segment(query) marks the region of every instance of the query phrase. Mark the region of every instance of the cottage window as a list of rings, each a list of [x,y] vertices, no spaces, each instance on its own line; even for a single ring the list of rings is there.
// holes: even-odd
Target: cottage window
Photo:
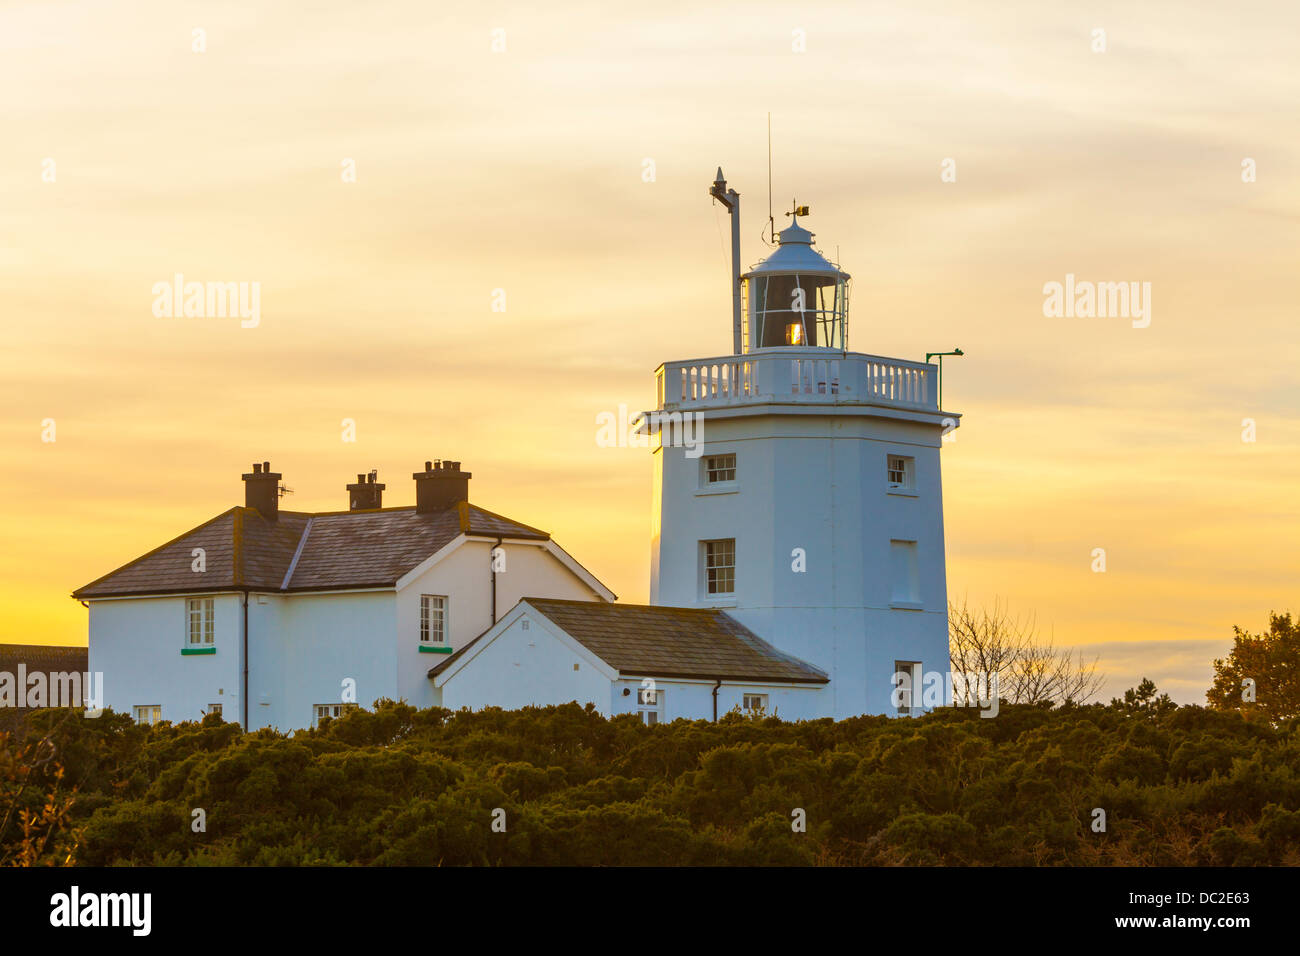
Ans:
[[[447,596],[421,595],[419,640],[422,645],[445,645],[447,641]]]
[[[345,713],[358,707],[357,703],[332,703],[314,705],[312,727],[319,727],[319,721],[325,718],[337,719]]]
[[[214,607],[214,598],[188,598],[187,605],[187,618],[188,624],[187,645],[191,647],[213,646],[215,634]]]
[[[662,689],[652,689],[638,688],[637,693],[637,713],[645,725],[654,725],[662,721],[664,710],[664,699],[665,695]]]

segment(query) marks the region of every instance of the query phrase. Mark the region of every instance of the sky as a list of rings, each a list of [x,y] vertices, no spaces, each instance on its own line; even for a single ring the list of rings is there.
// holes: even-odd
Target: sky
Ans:
[[[805,4],[403,3],[0,2],[0,453],[0,642],[85,643],[86,613],[69,592],[243,500],[239,475],[264,458],[284,475],[290,510],[340,510],[356,473],[377,468],[390,506],[414,502],[411,474],[428,458],[459,459],[472,474],[471,501],[546,530],[627,602],[648,599],[651,457],[644,449],[597,446],[599,413],[652,407],[657,364],[730,352],[729,224],[706,191],[719,165],[742,197],[743,264],[764,258],[769,112],[776,216],[797,197],[820,246],[853,274],[850,349],[919,361],[926,351],[965,350],[944,364],[944,406],[964,417],[942,452],[949,597],[1034,618],[1041,635],[1100,659],[1106,700],[1147,675],[1180,702],[1200,702],[1236,625],[1261,631],[1270,611],[1299,610],[1300,340],[1295,314],[1300,189],[1300,71],[1294,66],[1300,11],[1294,4],[954,2]],[[180,274],[190,281],[259,283],[259,318],[155,316],[155,285]],[[1150,319],[1044,315],[1045,284],[1075,280],[1150,283]]]

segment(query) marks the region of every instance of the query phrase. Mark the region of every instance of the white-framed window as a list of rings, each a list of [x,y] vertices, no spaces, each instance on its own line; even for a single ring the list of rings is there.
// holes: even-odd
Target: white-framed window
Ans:
[[[916,541],[902,540],[890,540],[891,575],[891,604],[917,604],[921,601]]]
[[[210,597],[187,599],[187,646],[192,647],[214,646],[215,631],[214,599]]]
[[[914,711],[914,706],[919,705],[920,697],[921,663],[909,661],[895,661],[891,687],[891,702],[896,704],[896,711],[899,716],[910,716]]]
[[[704,464],[704,476],[706,485],[735,482],[737,473],[737,457],[735,453],[705,456]]]
[[[161,719],[161,705],[137,705],[132,709],[134,710],[135,722],[139,725],[151,726],[158,723]]]
[[[324,718],[339,718],[345,713],[358,707],[357,703],[330,703],[328,704],[317,704],[313,706],[313,716],[312,727],[319,726],[319,721]]]
[[[665,692],[658,688],[654,689],[636,688],[637,712],[643,723],[647,725],[654,725],[663,721]]]
[[[448,600],[447,596],[431,595],[421,595],[420,604],[420,616],[419,639],[421,644],[441,646],[447,644],[447,610]]]
[[[908,490],[915,489],[915,459],[912,457],[889,454],[887,458],[887,484],[890,489]]]
[[[723,539],[703,542],[705,591],[707,595],[730,595],[735,593],[735,539]]]
[[[210,703],[207,708],[206,713],[221,716],[223,712],[223,705],[220,703]]]
[[[742,700],[742,711],[748,714],[765,714],[767,711],[768,699],[768,695],[755,693],[744,693]]]

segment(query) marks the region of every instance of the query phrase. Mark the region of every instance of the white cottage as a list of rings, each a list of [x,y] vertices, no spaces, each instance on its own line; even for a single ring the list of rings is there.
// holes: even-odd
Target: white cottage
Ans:
[[[104,705],[144,722],[193,720],[213,711],[246,727],[300,728],[386,696],[424,707],[435,703],[429,663],[466,645],[526,595],[540,594],[579,601],[609,602],[616,596],[543,532],[468,503],[469,474],[456,462],[429,462],[415,476],[416,506],[382,508],[383,484],[364,474],[348,487],[350,510],[308,514],[279,510],[280,475],[263,462],[243,476],[246,501],[73,593],[89,608],[89,670],[104,674]]]

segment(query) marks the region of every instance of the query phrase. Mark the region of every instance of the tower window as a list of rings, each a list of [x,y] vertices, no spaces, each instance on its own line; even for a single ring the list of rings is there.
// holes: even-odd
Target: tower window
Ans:
[[[896,604],[909,605],[920,604],[920,592],[917,556],[917,541],[891,540],[890,544],[891,558],[891,603]]]
[[[890,454],[887,458],[887,482],[890,489],[913,489],[915,484],[915,458]]]
[[[724,539],[704,542],[705,572],[706,594],[711,595],[729,595],[735,592],[735,539]]]
[[[919,694],[920,662],[895,661],[891,701],[895,706],[898,716],[910,716],[914,711],[915,704],[919,703]]]
[[[732,482],[736,480],[736,453],[730,453],[721,455],[707,456],[706,461],[706,483],[713,484],[724,482]]]

